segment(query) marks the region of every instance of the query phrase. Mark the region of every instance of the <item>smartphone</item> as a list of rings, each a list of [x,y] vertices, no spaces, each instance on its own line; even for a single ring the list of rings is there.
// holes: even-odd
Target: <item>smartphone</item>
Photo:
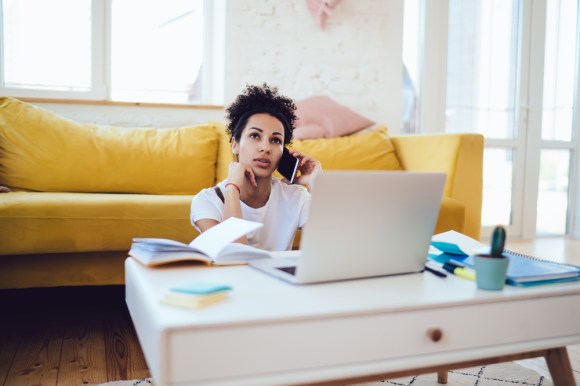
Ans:
[[[293,183],[297,173],[299,164],[299,159],[291,155],[287,148],[285,146],[283,149],[283,153],[277,168],[278,172],[290,182],[288,183]]]

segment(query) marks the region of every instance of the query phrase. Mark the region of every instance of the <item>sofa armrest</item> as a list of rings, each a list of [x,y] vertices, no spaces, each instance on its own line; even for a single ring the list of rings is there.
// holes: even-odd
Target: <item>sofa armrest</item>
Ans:
[[[481,235],[481,219],[483,176],[483,136],[479,134],[432,134],[424,135],[390,136],[400,162],[404,170],[413,171],[440,171],[446,173],[447,179],[444,191],[444,196],[454,199],[465,205],[465,221],[464,234],[479,240]]]

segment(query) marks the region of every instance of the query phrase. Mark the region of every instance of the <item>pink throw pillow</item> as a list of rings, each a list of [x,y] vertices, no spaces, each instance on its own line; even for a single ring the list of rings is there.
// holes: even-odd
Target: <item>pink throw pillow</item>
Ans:
[[[347,135],[366,128],[376,123],[344,106],[339,104],[326,96],[315,96],[295,102],[297,107],[296,113],[297,119],[294,132],[294,137],[298,139],[330,138]]]

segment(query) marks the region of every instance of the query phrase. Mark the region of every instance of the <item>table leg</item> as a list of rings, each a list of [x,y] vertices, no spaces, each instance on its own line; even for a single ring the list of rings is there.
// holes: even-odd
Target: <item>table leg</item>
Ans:
[[[447,384],[448,382],[448,371],[446,370],[441,370],[437,371],[437,379],[439,384]]]
[[[545,357],[548,367],[555,386],[576,386],[566,347],[559,347],[561,348],[549,349]]]

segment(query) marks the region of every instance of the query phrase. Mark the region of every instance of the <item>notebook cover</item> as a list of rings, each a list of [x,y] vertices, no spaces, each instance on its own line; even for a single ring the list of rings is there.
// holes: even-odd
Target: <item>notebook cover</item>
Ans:
[[[507,255],[510,261],[508,268],[506,283],[516,285],[527,283],[531,283],[542,284],[539,282],[553,282],[565,279],[571,280],[580,278],[580,269],[572,266],[546,261],[535,259],[535,258],[514,253],[510,251],[504,251],[504,255]],[[460,261],[467,266],[473,267],[474,264],[472,255]]]

